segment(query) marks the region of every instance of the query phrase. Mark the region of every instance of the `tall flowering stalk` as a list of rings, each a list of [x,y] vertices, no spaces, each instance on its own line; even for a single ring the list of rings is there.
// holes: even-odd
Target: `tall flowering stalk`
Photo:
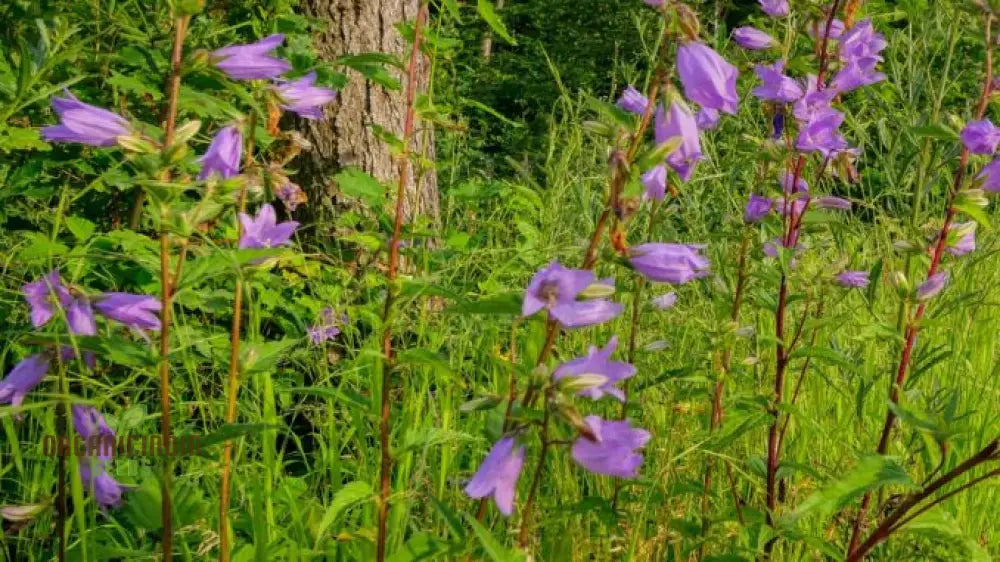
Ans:
[[[417,77],[423,28],[428,16],[426,3],[421,2],[417,15],[407,71],[407,85],[404,129],[402,141],[402,152],[399,158],[398,180],[396,193],[393,228],[388,248],[387,294],[381,318],[383,329],[382,337],[383,359],[380,393],[380,413],[379,432],[380,454],[380,475],[377,536],[376,541],[378,562],[384,562],[386,557],[389,508],[389,497],[391,493],[391,481],[392,459],[390,447],[392,374],[394,357],[392,341],[391,314],[396,295],[395,285],[399,266],[399,252],[404,214],[406,189],[409,179],[411,146],[414,130]]]
[[[988,11],[985,16],[985,75],[981,94],[975,112],[975,121],[967,126],[962,136],[963,144],[953,181],[947,196],[944,220],[934,239],[930,261],[923,284],[917,290],[915,296],[919,303],[913,315],[907,319],[903,345],[890,391],[891,404],[898,404],[900,393],[908,375],[913,351],[928,301],[942,289],[947,279],[946,273],[939,271],[943,257],[956,243],[950,235],[959,208],[955,205],[961,199],[970,204],[979,205],[985,202],[980,191],[969,188],[965,183],[966,172],[970,153],[991,153],[995,151],[1000,138],[984,142],[983,137],[996,137],[992,124],[984,127],[982,121],[993,86],[992,52],[993,42],[992,32],[993,14]],[[872,492],[867,492],[863,497],[853,528],[847,552],[850,558],[858,553],[871,502]],[[892,431],[897,417],[891,407],[887,412],[876,449],[879,455],[888,451]],[[989,190],[988,165],[977,178],[984,184],[984,189]]]

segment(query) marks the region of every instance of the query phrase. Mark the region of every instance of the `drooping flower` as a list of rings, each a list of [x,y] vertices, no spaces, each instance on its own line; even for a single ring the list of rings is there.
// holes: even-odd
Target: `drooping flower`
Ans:
[[[42,353],[29,356],[17,364],[0,383],[0,404],[10,404],[15,407],[23,403],[25,396],[41,382],[48,370],[50,362],[49,357]]]
[[[838,56],[844,61],[873,57],[881,60],[881,52],[886,48],[888,44],[883,35],[875,31],[870,19],[867,18],[858,22],[840,37],[838,48]]]
[[[554,261],[534,275],[525,292],[522,308],[522,315],[528,317],[546,308],[550,315],[564,327],[573,328],[602,323],[615,317],[622,312],[623,306],[603,298],[588,300],[577,300],[580,293],[595,282],[594,273],[588,270],[567,268]],[[608,284],[607,280],[601,283]]]
[[[667,173],[664,165],[657,165],[646,172],[641,176],[640,180],[645,190],[643,198],[661,201],[665,198],[666,190]]]
[[[585,436],[578,437],[572,447],[572,456],[576,462],[591,472],[623,478],[635,478],[638,474],[638,469],[643,461],[643,456],[636,451],[644,447],[652,436],[647,431],[632,427],[630,421],[608,421],[596,416],[586,416],[585,422],[593,435],[593,440]]]
[[[848,200],[840,197],[832,196],[823,196],[815,199],[815,204],[817,208],[825,209],[846,210],[850,210],[852,206],[851,202]]]
[[[785,194],[808,193],[809,189],[808,182],[800,176],[797,180],[794,173],[787,171],[783,171],[779,177],[779,182]]]
[[[339,326],[341,321],[346,322],[346,315],[342,315],[340,319],[337,318],[334,311],[331,307],[326,307],[321,311],[318,322],[309,328],[308,332],[313,344],[319,345],[335,337],[342,332]]]
[[[305,193],[298,184],[288,181],[277,189],[276,196],[281,200],[285,207],[289,212],[294,211],[299,205],[307,202],[307,197]]]
[[[60,125],[45,127],[41,132],[46,141],[61,142],[72,142],[101,147],[112,146],[118,143],[118,137],[131,135],[131,128],[129,122],[116,113],[81,102],[67,90],[64,98],[53,98],[51,102],[53,108],[60,118]]]
[[[866,86],[885,80],[886,74],[874,70],[880,60],[874,56],[848,60],[834,76],[829,85],[829,89],[837,93],[846,93],[858,88]]]
[[[788,0],[758,0],[759,3],[763,11],[769,16],[777,18],[781,18],[789,15],[790,11]]]
[[[772,118],[772,133],[771,138],[774,140],[780,140],[783,134],[785,127],[785,114],[782,108],[782,110],[776,112]]]
[[[826,33],[826,25],[827,19],[815,19],[807,29],[807,33],[815,40],[822,41],[824,33]],[[829,40],[837,40],[841,38],[845,30],[845,23],[839,19],[835,18],[831,21],[828,37]]]
[[[950,254],[957,257],[970,253],[976,249],[976,223],[973,221],[963,223],[959,223],[952,225],[949,232],[953,232],[959,237],[955,240],[950,242],[946,250]]]
[[[290,70],[291,66],[287,61],[272,56],[268,54],[282,44],[284,40],[283,34],[274,34],[251,44],[227,46],[211,53],[214,57],[221,60],[215,61],[215,66],[227,74],[230,78],[238,80],[269,79],[275,78]]]
[[[98,505],[105,509],[120,506],[122,501],[123,494],[130,488],[118,482],[106,472],[106,468],[88,458],[83,458],[79,464],[79,472],[84,485],[93,496]]]
[[[801,98],[805,94],[798,81],[783,74],[784,61],[780,60],[771,65],[756,65],[754,71],[763,83],[752,91],[753,95],[763,100],[785,103],[791,103]]]
[[[814,75],[807,75],[805,79],[806,88],[805,93],[793,106],[793,114],[797,120],[804,123],[810,121],[814,116],[830,109],[830,104],[837,94],[836,90],[829,88],[818,90],[818,78]]]
[[[781,197],[775,198],[774,206],[775,210],[782,215],[788,215],[797,216],[802,214],[809,204],[811,199],[808,195],[797,195],[799,196]]]
[[[617,106],[626,111],[639,115],[643,115],[647,109],[649,101],[644,95],[631,85],[628,85],[617,102]]]
[[[275,210],[270,204],[264,204],[260,208],[256,217],[252,217],[245,213],[238,213],[243,232],[238,245],[241,249],[254,248],[272,248],[289,243],[291,238],[299,224],[296,220],[277,223]]]
[[[965,147],[971,152],[977,154],[993,154],[1000,143],[1000,127],[996,127],[989,119],[969,122],[961,133],[961,139]]]
[[[74,428],[85,441],[96,437],[99,445],[96,450],[98,454],[94,461],[103,467],[112,457],[114,453],[114,446],[115,432],[108,426],[100,412],[94,407],[78,405],[72,405],[72,417]],[[85,454],[92,452],[89,446]]]
[[[618,343],[617,336],[613,336],[603,350],[591,345],[586,356],[575,358],[560,365],[553,374],[554,380],[583,375],[600,375],[606,379],[603,383],[580,390],[577,394],[597,400],[607,394],[622,402],[625,402],[625,393],[615,384],[634,375],[637,369],[627,362],[610,361],[610,357],[614,352]]]
[[[744,218],[745,222],[750,223],[758,222],[762,220],[771,213],[774,202],[769,198],[755,194],[751,194],[745,209]]]
[[[985,166],[976,177],[982,182],[981,186],[984,191],[995,193],[1000,191],[1000,158],[996,158]]]
[[[33,326],[37,328],[43,326],[55,315],[56,307],[64,309],[69,306],[73,299],[69,292],[60,282],[58,270],[53,270],[36,281],[25,284],[22,289],[26,301],[30,308],[30,315]]]
[[[672,291],[651,299],[652,304],[659,310],[666,310],[672,308],[676,303],[678,298],[676,293]]]
[[[714,129],[718,126],[720,118],[718,110],[703,107],[696,113],[696,121],[697,125],[700,130],[710,130]]]
[[[116,292],[102,294],[95,302],[94,305],[98,312],[108,318],[141,330],[161,330],[161,322],[157,314],[162,310],[162,303],[153,296]]]
[[[71,333],[78,335],[89,336],[96,335],[97,331],[93,309],[89,300],[81,296],[73,299],[66,310],[66,319]]]
[[[234,126],[228,126],[219,130],[213,138],[206,152],[199,160],[203,165],[198,179],[204,180],[216,172],[223,180],[240,174],[242,151],[242,136],[238,128]]]
[[[281,107],[286,110],[291,111],[306,119],[320,119],[324,118],[323,107],[336,99],[336,91],[323,87],[315,86],[316,72],[311,72],[296,80],[284,82],[275,86],[278,95],[284,103]]]
[[[513,513],[514,499],[516,492],[517,482],[523,466],[525,451],[524,447],[516,445],[514,437],[503,437],[494,444],[487,456],[476,473],[465,487],[465,493],[472,498],[483,498],[492,495],[498,508],[504,515],[509,516]]]
[[[751,26],[742,26],[733,30],[732,35],[733,39],[740,47],[750,50],[764,50],[773,47],[777,44],[776,40],[771,36],[765,32]]]
[[[685,244],[659,243],[645,243],[633,247],[629,249],[630,262],[635,269],[646,278],[652,281],[680,284],[708,275],[709,260],[700,254],[701,246]]]
[[[932,298],[941,292],[945,286],[948,280],[947,272],[938,272],[930,277],[918,287],[916,295],[918,301],[925,301]]]
[[[819,152],[825,158],[848,147],[847,142],[839,132],[839,127],[844,119],[843,113],[833,109],[829,109],[814,116],[801,131],[796,142],[796,149],[805,152]]]
[[[679,104],[675,102],[671,104],[669,112],[664,113],[662,105],[657,107],[654,122],[654,136],[657,144],[661,144],[673,137],[679,137],[681,141],[680,145],[666,157],[666,162],[684,181],[688,181],[692,175],[697,164],[703,157],[700,144],[700,131],[693,115]]]
[[[869,283],[869,272],[865,271],[849,271],[844,271],[837,275],[836,280],[839,285],[852,288],[865,288]]]
[[[676,65],[685,96],[701,106],[731,114],[737,114],[739,98],[736,89],[737,69],[720,56],[716,51],[704,44],[697,42],[690,42],[678,47]]]
[[[665,4],[664,3],[665,0],[644,0],[644,3],[652,7],[661,7]]]

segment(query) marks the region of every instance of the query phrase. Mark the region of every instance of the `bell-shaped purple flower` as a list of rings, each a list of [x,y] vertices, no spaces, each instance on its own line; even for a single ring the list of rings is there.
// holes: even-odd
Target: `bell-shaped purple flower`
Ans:
[[[879,59],[874,57],[865,57],[849,60],[843,65],[830,82],[829,89],[838,93],[844,93],[885,80],[887,75],[875,70]]]
[[[331,307],[325,307],[321,312],[317,323],[310,327],[308,331],[310,338],[315,345],[319,345],[335,337],[341,333],[340,322],[346,323],[348,317],[344,314],[338,319],[334,311]]]
[[[17,364],[0,383],[0,404],[10,404],[15,407],[22,404],[25,396],[41,382],[48,370],[50,362],[49,357],[42,353],[29,356]]]
[[[626,111],[639,115],[643,115],[648,107],[649,101],[644,95],[631,85],[628,85],[617,102],[618,107]]]
[[[1000,143],[1000,127],[996,127],[989,119],[969,122],[961,133],[961,139],[965,147],[971,152],[975,154],[993,154]]]
[[[287,61],[272,56],[268,54],[282,44],[285,36],[281,34],[274,34],[252,44],[227,46],[211,53],[218,60],[214,65],[227,74],[230,78],[238,80],[268,79],[275,78],[290,70],[291,66]]]
[[[781,18],[789,15],[790,9],[788,0],[758,0],[762,10],[769,16],[777,18]]]
[[[108,318],[141,330],[161,330],[161,321],[157,314],[162,310],[162,303],[153,296],[116,292],[102,294],[95,302],[94,305],[98,312]]]
[[[270,204],[264,204],[260,208],[256,217],[252,217],[245,213],[239,213],[239,220],[242,226],[243,232],[239,242],[239,248],[243,249],[254,248],[271,248],[288,244],[299,223],[295,221],[277,222],[275,210]]]
[[[90,301],[83,297],[74,298],[66,310],[66,317],[70,332],[77,335],[90,336],[96,335],[97,331],[94,313]]]
[[[865,271],[852,271],[848,270],[842,272],[836,276],[836,282],[843,287],[856,288],[864,288],[868,286],[869,282],[869,272]]]
[[[697,42],[690,42],[678,47],[676,63],[678,74],[682,84],[685,96],[701,106],[732,114],[737,114],[739,98],[736,89],[737,69],[720,56],[716,51],[704,44]]]
[[[798,81],[783,74],[784,62],[780,60],[771,65],[756,65],[754,71],[763,83],[752,91],[753,95],[763,100],[784,103],[793,103],[803,96],[804,92]]]
[[[833,109],[829,109],[814,116],[800,132],[796,144],[797,149],[804,152],[819,152],[825,158],[848,147],[847,142],[839,132],[839,127],[844,119],[843,113]]]
[[[487,456],[476,473],[468,483],[464,490],[467,495],[473,498],[483,498],[492,495],[499,510],[506,516],[510,516],[513,512],[517,484],[523,465],[525,453],[524,447],[517,445],[513,437],[503,437],[494,444]]]
[[[795,174],[784,170],[779,177],[779,183],[782,189],[785,194],[808,193],[809,191],[809,186],[807,181],[800,176],[796,181]]]
[[[692,175],[697,162],[703,159],[700,143],[700,131],[694,116],[679,104],[675,102],[671,104],[669,112],[664,113],[662,105],[657,107],[654,122],[654,136],[657,144],[661,144],[674,137],[679,137],[681,141],[680,145],[666,157],[666,162],[675,170],[682,180],[688,181]]]
[[[696,113],[696,121],[697,125],[700,130],[710,130],[714,129],[718,126],[720,119],[719,113],[717,110],[703,107]]]
[[[522,308],[522,315],[528,317],[546,308],[552,317],[564,327],[571,328],[582,327],[602,323],[616,317],[623,309],[622,305],[602,298],[587,300],[576,300],[581,292],[594,283],[596,279],[592,271],[580,269],[569,269],[554,261],[534,275],[525,292]],[[601,282],[605,284],[611,284],[607,281]]]
[[[234,126],[228,126],[219,130],[213,138],[206,152],[199,160],[203,165],[198,179],[204,180],[216,172],[223,180],[240,174],[242,150],[242,136],[238,128]]]
[[[942,291],[948,280],[947,272],[938,272],[930,277],[917,288],[916,296],[918,301],[925,301],[931,299]]]
[[[815,20],[807,27],[807,32],[815,41],[822,41],[824,33],[826,33],[826,23],[828,21],[824,18]],[[828,38],[830,40],[837,40],[841,38],[845,30],[845,24],[841,19],[834,18],[831,22]]]
[[[755,223],[761,221],[770,214],[773,208],[773,201],[769,198],[755,194],[751,194],[745,209],[744,218],[745,222],[750,223]]]
[[[643,456],[636,452],[647,444],[651,436],[647,431],[632,427],[630,421],[608,421],[596,416],[586,416],[585,422],[593,436],[593,440],[585,436],[578,437],[572,446],[571,454],[576,462],[591,472],[623,478],[633,478],[638,476],[638,469],[643,461]]]
[[[554,380],[584,375],[601,375],[606,379],[603,383],[580,390],[577,394],[597,400],[607,394],[622,402],[625,402],[625,393],[615,385],[619,382],[631,377],[636,373],[636,369],[632,364],[609,360],[618,345],[618,338],[614,335],[603,350],[591,345],[586,356],[575,358],[560,365],[553,374]]]
[[[99,462],[102,467],[114,456],[114,447],[110,445],[114,443],[115,435],[114,431],[108,426],[100,412],[94,407],[78,405],[72,405],[72,417],[74,428],[81,437],[86,440],[97,438],[100,445],[97,449],[98,455],[94,460]],[[88,446],[88,453],[91,451]]]
[[[816,75],[808,75],[805,79],[806,90],[804,95],[793,105],[793,114],[797,120],[804,123],[808,122],[816,115],[824,112],[830,109],[830,104],[837,94],[836,90],[828,88],[822,90],[818,90],[818,84]]]
[[[750,50],[764,50],[774,47],[777,43],[775,39],[765,32],[751,26],[742,26],[733,30],[732,35],[733,39],[740,47]]]
[[[950,231],[958,231],[960,235],[957,239],[953,241],[949,240],[949,244],[946,250],[949,254],[958,257],[970,253],[976,249],[976,222],[968,222],[955,224],[951,226]]]
[[[840,197],[832,196],[823,196],[815,199],[814,202],[817,208],[835,210],[850,210],[852,206],[851,202],[848,200]]]
[[[651,281],[663,282],[675,284],[682,284],[707,275],[710,261],[699,253],[703,246],[684,244],[662,243],[646,243],[629,248],[629,255],[631,264],[638,272]]]
[[[294,211],[299,205],[307,202],[307,196],[300,186],[290,181],[288,181],[278,188],[275,194],[289,212]]]
[[[67,90],[64,98],[53,98],[51,102],[53,108],[60,118],[60,125],[47,127],[42,130],[42,135],[45,140],[55,142],[75,142],[93,146],[105,147],[117,144],[119,136],[131,135],[131,128],[128,121],[116,113],[81,102]]]
[[[995,193],[1000,192],[1000,158],[996,158],[984,167],[976,177],[981,182],[981,186],[984,191]]]
[[[291,111],[306,119],[320,119],[324,117],[323,108],[336,99],[336,91],[323,87],[315,86],[316,72],[311,72],[296,80],[282,83],[275,86],[278,95],[284,103],[281,107],[286,110]]]
[[[657,165],[643,174],[640,179],[641,183],[645,189],[643,197],[652,200],[661,201],[665,198],[666,190],[667,174],[665,166],[661,165]]]
[[[666,310],[672,308],[676,303],[678,298],[675,292],[671,291],[662,295],[660,295],[651,299],[653,306],[660,310]]]
[[[124,494],[130,487],[121,484],[108,474],[104,466],[87,458],[83,458],[79,464],[79,472],[85,488],[92,494],[98,505],[105,509],[120,506]]]
[[[870,19],[865,19],[858,22],[840,37],[838,48],[838,56],[844,61],[875,57],[881,60],[881,52],[886,48],[888,44],[883,35],[875,31]]]
[[[73,299],[68,290],[61,284],[58,270],[53,270],[36,281],[25,284],[22,289],[26,301],[30,308],[30,315],[33,326],[37,328],[47,323],[55,314],[57,308],[64,309],[69,306]]]

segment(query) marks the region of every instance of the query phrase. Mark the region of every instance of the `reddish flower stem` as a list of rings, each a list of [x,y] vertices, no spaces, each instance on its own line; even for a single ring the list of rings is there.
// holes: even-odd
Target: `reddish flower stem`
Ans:
[[[948,195],[944,222],[938,232],[931,259],[926,275],[926,280],[936,274],[947,245],[947,236],[956,213],[954,202],[963,185],[970,151],[963,145],[953,183]],[[900,392],[906,379],[921,321],[926,309],[926,302],[919,305],[906,327],[904,342],[890,394],[890,401],[897,405]],[[981,95],[976,110],[976,119],[981,119],[985,112],[992,85],[992,15],[987,14],[985,24],[986,72]],[[864,495],[856,518],[854,522],[847,552],[852,553],[859,549],[859,544],[871,504],[872,491]],[[896,414],[889,408],[882,428],[877,448],[877,454],[885,454],[888,449],[892,430],[896,420]]]
[[[399,246],[402,230],[406,186],[409,180],[410,162],[410,147],[414,129],[417,76],[423,27],[427,17],[427,6],[421,1],[414,26],[414,35],[407,72],[406,109],[402,152],[400,156],[393,231],[389,244],[389,258],[387,280],[387,294],[381,319],[383,324],[382,345],[385,364],[382,369],[380,396],[380,416],[379,437],[381,458],[380,467],[380,487],[378,507],[377,562],[384,562],[386,557],[387,538],[392,461],[390,446],[391,427],[390,429],[393,356],[391,329],[391,312],[395,297],[395,285],[399,264]]]

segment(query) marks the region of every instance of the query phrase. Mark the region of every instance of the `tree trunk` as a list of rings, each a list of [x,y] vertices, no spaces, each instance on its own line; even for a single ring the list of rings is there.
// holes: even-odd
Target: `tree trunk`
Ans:
[[[390,67],[403,85],[403,90],[389,90],[367,80],[357,72],[349,71],[349,82],[327,110],[325,121],[303,121],[299,128],[314,147],[300,159],[302,185],[317,205],[315,212],[335,206],[337,191],[332,178],[337,171],[349,166],[358,167],[392,187],[398,182],[398,167],[387,144],[376,137],[372,128],[377,125],[402,138],[406,109],[405,91],[406,73]],[[410,45],[395,29],[396,23],[415,20],[419,0],[301,0],[302,9],[308,15],[327,22],[315,42],[318,53],[326,60],[335,60],[341,56],[377,52],[395,55],[405,62],[409,57]],[[405,214],[408,221],[418,214],[429,215],[436,223],[438,215],[438,199],[436,175],[432,169],[420,175],[415,168],[406,191]],[[413,153],[434,160],[434,135],[430,125],[418,121],[414,136]],[[422,56],[418,92],[426,91],[430,68],[429,61]]]

